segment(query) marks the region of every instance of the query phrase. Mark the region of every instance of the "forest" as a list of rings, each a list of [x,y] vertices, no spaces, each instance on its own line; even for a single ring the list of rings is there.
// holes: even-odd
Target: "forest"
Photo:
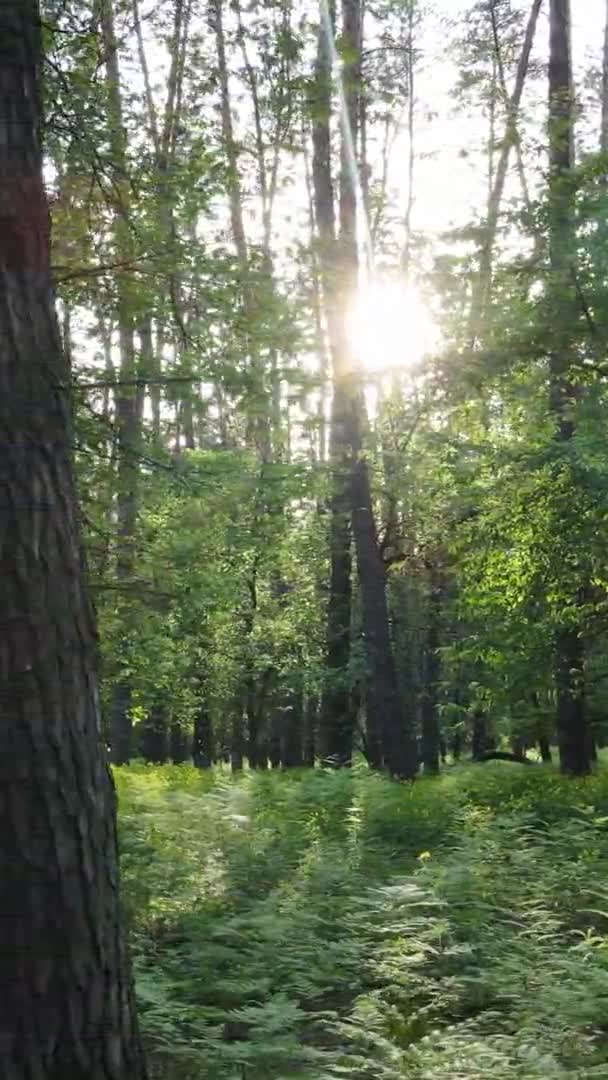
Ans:
[[[608,2],[592,0],[0,0],[0,955],[0,1080],[500,1080],[608,1078],[608,462]]]

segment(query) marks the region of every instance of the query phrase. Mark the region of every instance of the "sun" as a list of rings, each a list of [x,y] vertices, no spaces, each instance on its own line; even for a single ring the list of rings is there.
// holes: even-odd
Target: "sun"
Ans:
[[[394,281],[377,279],[361,287],[348,316],[348,331],[354,353],[363,370],[369,374],[380,374],[397,369],[402,370],[413,366],[435,347],[437,340],[437,330],[427,306],[417,290]]]

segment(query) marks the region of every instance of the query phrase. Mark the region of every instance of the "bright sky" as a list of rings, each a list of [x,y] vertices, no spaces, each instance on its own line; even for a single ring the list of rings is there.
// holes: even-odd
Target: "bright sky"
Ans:
[[[451,95],[457,79],[457,66],[440,42],[450,40],[447,24],[458,17],[471,6],[471,0],[442,0],[436,7],[440,14],[428,21],[417,87],[417,138],[420,156],[417,166],[417,199],[414,228],[435,233],[456,224],[462,224],[471,218],[471,213],[484,197],[484,180],[477,156],[461,157],[460,150],[474,139],[487,139],[487,129],[478,122],[472,124],[470,116],[461,116],[454,110]],[[573,53],[579,92],[584,93],[580,79],[593,63],[600,65],[607,4],[606,0],[572,0],[573,36]],[[544,0],[533,56],[545,63],[548,52],[548,22],[549,0]],[[546,98],[546,80],[533,90],[529,87],[523,103],[538,124],[539,105],[543,109]],[[395,179],[406,176],[407,140],[401,139],[393,167]],[[440,115],[425,124],[425,112],[431,108]]]

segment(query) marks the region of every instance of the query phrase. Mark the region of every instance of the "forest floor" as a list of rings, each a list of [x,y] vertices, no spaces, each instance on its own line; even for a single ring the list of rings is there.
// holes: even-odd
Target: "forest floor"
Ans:
[[[495,763],[448,769],[441,778],[400,786],[361,768],[335,773],[319,770],[246,773],[234,780],[227,771],[199,772],[188,766],[117,768],[125,900],[130,913],[140,1011],[153,1077],[173,1080],[323,1080],[355,1076],[359,1080],[492,1080],[608,1077],[608,767],[585,781],[566,781],[551,768]]]

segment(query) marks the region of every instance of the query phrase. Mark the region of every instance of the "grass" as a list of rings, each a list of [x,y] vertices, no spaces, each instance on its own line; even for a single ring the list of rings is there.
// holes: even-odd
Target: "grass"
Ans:
[[[532,769],[497,763],[451,769],[438,779],[400,786],[361,768],[335,773],[322,770],[247,773],[235,780],[223,769],[203,774],[188,766],[154,768],[137,765],[115,771],[119,795],[124,895],[130,919],[143,1028],[154,1077],[164,1080],[325,1080],[342,1077],[431,1080],[608,1077],[608,769],[584,781],[566,781],[549,768]]]

